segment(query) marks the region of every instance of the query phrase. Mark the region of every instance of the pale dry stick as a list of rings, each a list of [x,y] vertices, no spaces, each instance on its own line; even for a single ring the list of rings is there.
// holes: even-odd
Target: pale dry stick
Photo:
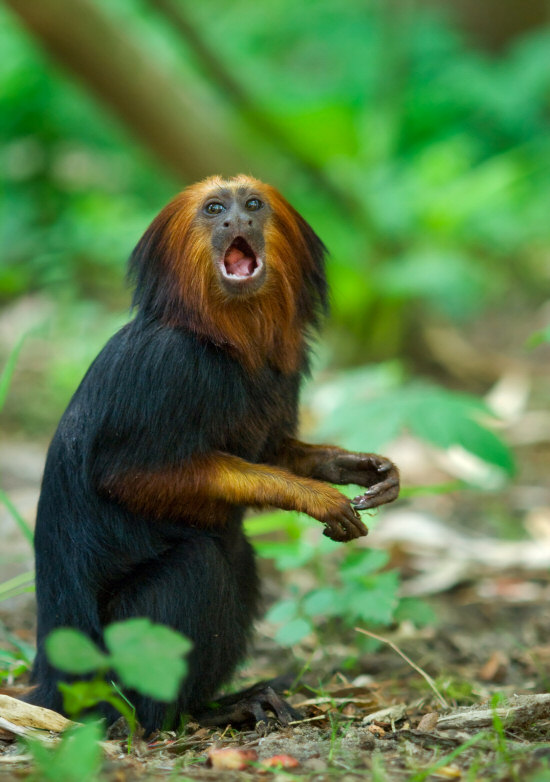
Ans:
[[[445,708],[449,708],[449,705],[444,698],[439,692],[433,679],[423,670],[418,666],[390,640],[384,637],[357,627],[356,626],[355,630],[388,645],[398,654],[414,669],[424,678],[437,697],[441,705]]]

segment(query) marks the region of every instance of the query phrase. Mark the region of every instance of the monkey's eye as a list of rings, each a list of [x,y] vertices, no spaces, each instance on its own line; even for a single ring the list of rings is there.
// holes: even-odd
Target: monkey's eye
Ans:
[[[219,214],[224,211],[225,211],[225,207],[222,203],[218,202],[211,202],[205,206],[205,210],[208,214],[213,215]]]
[[[247,201],[245,205],[247,209],[251,211],[255,211],[259,209],[263,206],[263,204],[260,200],[256,198],[252,198]]]

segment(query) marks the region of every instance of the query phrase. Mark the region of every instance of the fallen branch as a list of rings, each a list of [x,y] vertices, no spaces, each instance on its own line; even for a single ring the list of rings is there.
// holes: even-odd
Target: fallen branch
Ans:
[[[548,719],[550,715],[550,693],[529,695],[515,695],[493,708],[487,706],[475,707],[465,707],[440,717],[437,723],[437,730],[447,730],[456,729],[470,731],[492,726],[495,716],[501,720],[506,728],[530,725],[542,719]]]
[[[7,695],[0,695],[0,719],[7,721],[19,727],[51,731],[59,733],[76,724],[54,711],[41,707],[29,704]],[[5,728],[11,731],[12,728]]]

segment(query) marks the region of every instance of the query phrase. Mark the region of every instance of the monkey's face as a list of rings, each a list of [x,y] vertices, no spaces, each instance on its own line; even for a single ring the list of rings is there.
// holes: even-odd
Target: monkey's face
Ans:
[[[213,188],[205,197],[199,209],[197,220],[205,232],[209,234],[213,261],[218,279],[225,292],[233,296],[249,295],[260,290],[266,281],[265,229],[271,213],[271,207],[260,191],[249,184],[235,183],[225,183],[221,186]]]

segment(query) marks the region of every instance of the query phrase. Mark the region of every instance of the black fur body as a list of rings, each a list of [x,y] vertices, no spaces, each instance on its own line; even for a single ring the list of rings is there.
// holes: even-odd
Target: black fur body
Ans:
[[[144,616],[177,629],[193,641],[189,673],[175,707],[132,693],[139,720],[147,731],[162,726],[169,714],[191,713],[204,707],[244,657],[258,605],[258,584],[253,551],[242,530],[243,507],[230,506],[226,516],[207,528],[186,523],[185,508],[177,519],[152,520],[135,514],[98,490],[105,476],[131,468],[155,469],[173,466],[193,456],[219,449],[253,462],[269,463],[284,438],[295,436],[300,373],[284,374],[268,365],[252,375],[224,349],[181,328],[172,328],[153,318],[140,314],[111,339],[91,366],[63,416],[48,452],[38,511],[35,537],[38,614],[38,651],[31,679],[38,684],[28,700],[62,712],[58,682],[66,677],[50,665],[44,652],[44,639],[54,628],[66,626],[80,629],[101,646],[103,626],[130,617]]]

